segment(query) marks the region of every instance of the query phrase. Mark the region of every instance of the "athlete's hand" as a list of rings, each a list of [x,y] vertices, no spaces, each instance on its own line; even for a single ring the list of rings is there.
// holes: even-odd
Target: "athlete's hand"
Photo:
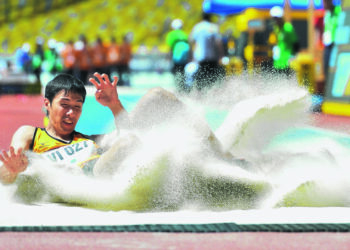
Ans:
[[[101,105],[109,107],[114,104],[120,101],[119,100],[119,99],[117,91],[117,87],[118,77],[115,76],[113,82],[111,82],[107,74],[102,74],[102,75],[96,72],[94,75],[98,80],[97,82],[95,78],[90,78],[89,80],[96,88],[97,89],[95,95],[96,99]]]
[[[102,75],[96,72],[94,75],[98,80],[91,78],[89,80],[96,88],[97,89],[95,95],[96,100],[102,105],[110,108],[114,116],[115,116],[120,113],[124,109],[120,101],[118,96],[117,87],[118,77],[115,76],[113,82],[111,82],[107,74],[102,74]]]
[[[3,150],[1,155],[0,153],[0,159],[3,163],[5,168],[11,173],[16,175],[21,172],[22,172],[27,168],[28,164],[28,159],[27,157],[23,152],[22,148],[20,148],[16,151],[12,145],[9,150],[9,152],[4,151]]]

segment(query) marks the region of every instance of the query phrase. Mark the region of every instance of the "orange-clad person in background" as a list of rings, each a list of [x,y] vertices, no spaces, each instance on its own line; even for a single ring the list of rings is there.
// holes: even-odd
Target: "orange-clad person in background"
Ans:
[[[87,38],[83,35],[81,35],[79,41],[75,43],[75,54],[77,62],[78,76],[81,81],[85,84],[87,84],[88,80],[88,75],[92,67],[91,50],[88,45]]]
[[[99,37],[97,37],[96,42],[91,48],[91,55],[93,71],[96,72],[101,72],[105,71],[105,68],[107,64],[106,62],[107,58],[107,49],[104,45],[102,39]]]
[[[111,44],[108,46],[107,51],[107,62],[106,73],[110,76],[108,77],[113,77],[111,76],[113,72],[117,72],[121,57],[120,56],[120,48],[116,41],[115,37],[112,37],[111,40]]]
[[[74,74],[74,70],[76,63],[75,51],[74,46],[73,40],[69,40],[68,42],[63,49],[61,53],[61,56],[63,60],[64,67],[64,71],[65,73],[73,75]]]
[[[129,64],[131,60],[132,54],[132,50],[130,42],[130,39],[128,35],[125,35],[123,38],[123,42],[120,46],[120,61],[118,69],[119,81],[118,85],[130,85],[129,81],[128,80],[128,76],[130,72],[129,68]]]

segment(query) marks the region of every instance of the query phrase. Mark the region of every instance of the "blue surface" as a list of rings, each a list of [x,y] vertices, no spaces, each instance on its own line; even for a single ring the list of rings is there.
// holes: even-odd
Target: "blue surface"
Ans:
[[[87,95],[83,108],[83,112],[77,125],[76,130],[84,134],[90,135],[95,134],[102,134],[111,132],[115,129],[115,125],[113,116],[111,112],[108,108],[103,106],[98,103],[93,95]],[[135,106],[137,102],[142,96],[138,94],[127,94],[125,95],[120,95],[119,97],[125,109],[129,112]]]
[[[335,97],[344,97],[347,95],[346,93],[348,82],[349,84],[350,76],[349,68],[350,66],[350,53],[348,52],[343,52],[338,54],[337,63],[337,69],[335,73],[334,79],[332,87],[332,96]]]
[[[331,139],[335,141],[345,147],[350,149],[350,136],[346,135],[347,134],[339,133],[334,131],[312,127],[306,127],[304,128],[293,128],[286,131],[280,134],[273,138],[269,145],[269,148],[279,148],[280,145],[292,142],[298,142],[303,143],[306,141],[313,142],[313,140],[318,139],[326,138]]]
[[[87,95],[86,100],[83,107],[83,111],[80,119],[77,125],[76,130],[80,132],[88,135],[95,134],[102,134],[111,132],[115,129],[115,125],[113,116],[110,110],[106,107],[104,107],[98,103],[93,95]],[[215,131],[225,119],[228,111],[222,111],[208,107],[207,106],[205,117],[213,131]],[[142,94],[138,92],[132,92],[124,94],[120,94],[119,97],[125,109],[130,112],[142,96]],[[322,104],[323,100],[321,96],[316,95],[312,95],[312,107],[316,107]]]
[[[248,8],[270,9],[274,6],[284,6],[284,0],[247,0],[243,1],[235,0],[203,0],[203,9],[205,12],[218,14],[223,15],[237,14],[241,12]],[[289,0],[291,8],[297,10],[307,10],[309,6],[309,0]],[[315,9],[323,9],[323,0],[313,0]],[[334,0],[333,2],[338,5],[341,4],[341,0]]]
[[[115,125],[113,116],[111,112],[108,108],[101,105],[96,101],[94,96],[90,95],[87,95],[83,108],[83,111],[80,119],[77,125],[76,130],[80,132],[88,135],[97,134],[102,134],[111,132],[115,129]],[[207,108],[205,116],[206,119],[213,130],[217,129],[223,121],[227,115],[227,111],[219,111],[215,109]],[[118,95],[125,109],[130,112],[142,96],[142,94],[138,93],[132,93]]]

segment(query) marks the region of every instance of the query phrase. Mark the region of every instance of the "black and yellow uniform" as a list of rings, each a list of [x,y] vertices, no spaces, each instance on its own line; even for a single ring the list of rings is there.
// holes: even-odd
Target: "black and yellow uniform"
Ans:
[[[93,166],[96,161],[100,156],[99,152],[99,148],[95,142],[82,134],[75,131],[72,133],[72,137],[71,141],[65,141],[55,138],[48,134],[46,130],[42,128],[36,128],[34,133],[33,140],[30,146],[30,150],[36,153],[43,155],[52,161],[58,163],[66,164],[71,165],[77,165],[83,169],[84,173],[91,174]]]

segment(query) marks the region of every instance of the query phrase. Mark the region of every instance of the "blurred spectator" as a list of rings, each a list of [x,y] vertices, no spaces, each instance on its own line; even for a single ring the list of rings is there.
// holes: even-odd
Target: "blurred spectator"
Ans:
[[[325,8],[324,22],[323,43],[325,47],[324,48],[324,59],[323,57],[324,71],[325,78],[327,81],[329,65],[330,57],[334,44],[336,29],[338,25],[338,21],[340,14],[342,10],[340,5],[335,6],[332,0],[323,0],[324,10]]]
[[[274,32],[276,36],[276,40],[277,44],[273,48],[273,65],[277,72],[278,73],[283,73],[290,77],[292,71],[289,65],[290,59],[297,53],[299,49],[299,45],[297,36],[293,26],[290,22],[286,22],[284,19],[284,13],[283,8],[279,6],[276,6],[270,9],[270,14],[273,19],[273,25]]]
[[[120,60],[120,50],[119,46],[116,41],[116,39],[117,38],[113,37],[111,39],[111,44],[108,46],[107,51],[107,64],[105,72],[109,75],[110,78],[112,78],[112,74],[113,72],[117,72]]]
[[[21,48],[17,49],[15,56],[16,66],[16,68],[23,72],[28,73],[32,72],[31,71],[31,62],[32,58],[30,52],[30,46],[28,43],[24,43]]]
[[[32,70],[36,77],[38,82],[41,83],[41,78],[40,78],[42,70],[42,64],[44,60],[44,50],[43,46],[44,40],[40,37],[39,36],[36,40],[36,48],[32,58]]]
[[[105,72],[105,68],[107,64],[107,49],[104,45],[102,39],[99,37],[97,37],[95,44],[91,47],[91,51],[92,69],[93,72]]]
[[[143,43],[141,43],[138,48],[137,53],[137,54],[142,55],[147,55],[149,52],[147,46]]]
[[[202,21],[196,24],[193,28],[191,32],[189,40],[194,48],[193,53],[193,58],[199,65],[198,69],[194,76],[196,88],[200,90],[204,88],[213,86],[217,82],[223,79],[225,75],[225,70],[219,63],[224,53],[223,49],[223,45],[221,36],[219,32],[219,26],[211,21],[212,15],[208,13],[202,12]]]
[[[130,85],[129,80],[129,76],[130,72],[129,65],[132,55],[132,50],[130,42],[130,38],[126,34],[123,38],[123,42],[120,46],[120,63],[118,69],[119,80],[118,83],[119,86],[128,85]]]
[[[86,37],[82,34],[79,39],[75,44],[74,46],[77,65],[77,74],[79,78],[84,84],[88,84],[88,75],[90,71],[92,66],[92,62],[91,58],[90,51]]]
[[[322,39],[323,34],[324,30],[324,15],[322,11],[322,15],[320,14],[321,12],[316,12],[315,17],[314,15],[314,20],[315,38],[315,45],[319,48],[323,49],[324,47]]]
[[[0,62],[0,76],[2,77],[6,77],[14,73],[17,73],[15,69],[14,69],[15,67],[12,62],[11,60],[4,60]],[[0,95],[1,93],[1,85],[0,87]]]
[[[155,72],[159,73],[159,74],[163,72],[163,70],[164,62],[161,60],[160,59],[162,53],[160,51],[158,46],[156,45],[154,45],[151,49],[149,54],[149,58],[151,62],[152,62],[151,67]]]
[[[56,49],[57,42],[53,39],[49,39],[48,43],[48,47],[45,51],[44,49],[44,60],[42,65],[42,69],[46,72],[48,72],[52,74],[57,74],[57,73],[62,71],[63,70],[63,66],[61,60],[61,58]]]
[[[231,29],[228,29],[224,34],[223,38],[224,56],[230,57],[235,56],[236,48],[236,42]]]
[[[188,36],[183,30],[183,22],[179,19],[174,19],[171,24],[172,31],[168,33],[166,38],[166,42],[170,49],[173,66],[172,71],[175,77],[175,81],[176,85],[180,91],[187,90],[186,86],[188,86],[184,84],[184,71],[185,65],[189,62],[190,56],[190,46],[188,40]]]
[[[76,63],[76,59],[75,55],[74,44],[73,40],[69,40],[67,44],[64,47],[61,53],[61,56],[63,60],[64,70],[65,73],[69,74],[74,75],[74,70]]]

